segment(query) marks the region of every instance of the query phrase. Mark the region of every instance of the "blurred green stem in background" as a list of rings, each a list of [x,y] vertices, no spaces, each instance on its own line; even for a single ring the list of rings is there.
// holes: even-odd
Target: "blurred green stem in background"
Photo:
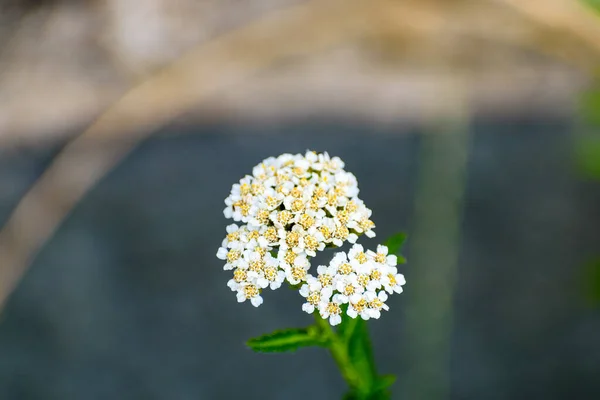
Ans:
[[[410,252],[411,261],[407,274],[410,278],[410,286],[406,293],[406,362],[409,369],[403,380],[399,383],[404,399],[418,399],[439,400],[449,398],[450,376],[450,345],[453,323],[453,298],[456,282],[460,244],[460,232],[468,157],[469,127],[468,115],[462,101],[461,89],[459,85],[444,93],[456,97],[455,108],[440,117],[432,117],[431,133],[423,135],[421,139],[420,171],[417,186]]]
[[[600,81],[597,77],[594,86],[582,94],[581,99],[578,118],[574,138],[574,162],[578,173],[585,179],[596,184],[600,179]],[[591,256],[582,269],[582,291],[585,301],[592,307],[600,307],[600,256],[596,254]],[[600,0],[592,1],[587,3],[595,3],[596,9],[600,11]]]

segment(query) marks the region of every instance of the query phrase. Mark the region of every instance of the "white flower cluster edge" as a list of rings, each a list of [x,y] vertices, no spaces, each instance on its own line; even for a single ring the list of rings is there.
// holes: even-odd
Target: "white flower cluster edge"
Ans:
[[[217,253],[218,258],[225,261],[224,270],[234,270],[228,286],[237,293],[238,302],[250,301],[256,307],[264,302],[260,292],[267,288],[274,290],[280,287],[284,281],[299,288],[300,293],[306,300],[302,308],[307,313],[318,312],[333,325],[340,324],[343,308],[351,318],[360,317],[364,319],[379,318],[382,310],[388,310],[386,303],[389,294],[402,292],[405,277],[397,272],[397,256],[388,254],[387,247],[379,245],[376,251],[365,251],[362,245],[355,244],[348,253],[338,252],[327,266],[318,266],[316,276],[310,273],[310,258],[327,247],[341,247],[346,242],[355,243],[360,235],[375,237],[374,224],[370,218],[372,213],[358,196],[359,191],[356,177],[343,169],[345,164],[340,158],[310,151],[303,155],[286,154],[266,159],[254,168],[252,172],[233,185],[230,195],[225,200],[224,216],[238,222],[227,226],[227,234]]]

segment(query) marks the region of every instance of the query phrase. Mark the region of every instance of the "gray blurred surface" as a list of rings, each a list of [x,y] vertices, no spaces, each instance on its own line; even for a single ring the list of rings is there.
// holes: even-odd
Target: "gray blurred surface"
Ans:
[[[222,214],[223,202],[232,184],[265,157],[309,148],[340,156],[359,179],[362,199],[373,209],[378,238],[360,241],[371,246],[397,230],[410,231],[418,164],[419,129],[389,128],[321,121],[309,124],[258,126],[220,125],[165,129],[176,136],[158,136],[146,142],[103,180],[82,202],[36,260],[0,317],[0,399],[97,399],[337,399],[345,389],[333,363],[322,349],[305,349],[293,355],[255,355],[243,345],[246,339],[278,328],[307,325],[312,319],[300,310],[301,297],[286,289],[266,293],[262,307],[239,304],[225,284],[229,277],[215,256],[227,223]],[[600,189],[577,178],[571,167],[569,123],[517,120],[510,122],[475,121],[471,141],[451,355],[451,390],[453,399],[600,399],[600,312],[587,307],[581,297],[581,266],[600,244]],[[370,325],[381,372],[399,374],[398,386],[412,365],[404,355],[410,344],[403,340],[405,295],[391,297],[391,311]],[[57,148],[0,153],[0,221],[4,221],[11,208],[53,156]],[[402,268],[411,291],[410,251],[408,264]]]

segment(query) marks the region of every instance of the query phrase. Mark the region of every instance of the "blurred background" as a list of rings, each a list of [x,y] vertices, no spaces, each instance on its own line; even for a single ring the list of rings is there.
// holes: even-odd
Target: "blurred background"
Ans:
[[[346,386],[324,349],[302,349],[293,355],[253,354],[244,344],[247,339],[279,328],[309,325],[312,318],[299,310],[303,299],[294,291],[267,292],[261,308],[238,303],[226,285],[229,275],[215,255],[225,232],[224,201],[232,185],[265,157],[310,149],[340,156],[359,180],[362,197],[372,210],[378,237],[360,241],[371,248],[399,230],[408,232],[405,293],[390,298],[390,312],[369,324],[380,372],[398,374],[393,399],[599,399],[600,393],[600,85],[596,79],[600,60],[600,2],[557,0],[519,2],[515,0],[312,0],[217,1],[213,0],[0,0],[0,399],[338,399]]]

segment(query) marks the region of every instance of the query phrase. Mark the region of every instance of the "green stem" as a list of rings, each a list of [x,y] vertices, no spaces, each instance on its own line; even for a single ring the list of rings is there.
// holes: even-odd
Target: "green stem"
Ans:
[[[331,326],[328,321],[323,319],[317,314],[315,314],[315,321],[323,336],[327,339],[330,352],[336,363],[343,377],[351,389],[354,398],[363,399],[367,399],[373,388],[373,385],[377,378],[373,359],[371,354],[370,343],[364,322],[360,320],[344,319],[337,332]],[[357,332],[358,324],[362,324],[362,332]],[[358,340],[354,340],[358,333]],[[359,357],[352,357],[356,353]]]

